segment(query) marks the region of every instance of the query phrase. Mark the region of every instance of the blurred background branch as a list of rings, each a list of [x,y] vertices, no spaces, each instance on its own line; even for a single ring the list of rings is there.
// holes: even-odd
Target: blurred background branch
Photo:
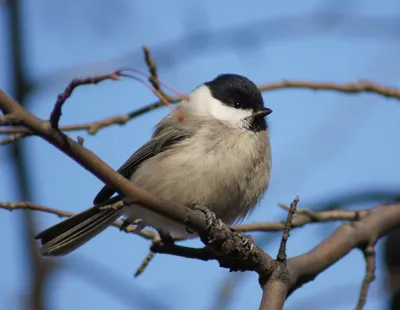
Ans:
[[[22,231],[21,238],[22,253],[26,257],[29,264],[29,277],[28,292],[26,292],[26,302],[25,309],[34,310],[47,310],[45,301],[49,292],[46,288],[48,278],[56,266],[52,260],[44,260],[38,253],[38,245],[32,242],[33,236],[37,233],[36,220],[36,216],[31,212],[22,212],[20,215],[20,222],[19,227]],[[6,45],[10,49],[9,53],[11,66],[10,75],[12,88],[11,93],[18,102],[25,106],[28,106],[27,98],[33,89],[33,85],[27,79],[25,72],[27,66],[25,53],[26,49],[23,30],[26,25],[24,20],[21,16],[22,5],[20,0],[14,0],[7,3],[9,14],[9,36],[10,42]],[[16,189],[18,199],[24,201],[35,200],[31,187],[31,177],[28,173],[29,167],[28,154],[26,150],[26,144],[22,141],[17,141],[8,149],[9,153],[8,160],[13,168],[14,179],[15,181],[14,188]]]

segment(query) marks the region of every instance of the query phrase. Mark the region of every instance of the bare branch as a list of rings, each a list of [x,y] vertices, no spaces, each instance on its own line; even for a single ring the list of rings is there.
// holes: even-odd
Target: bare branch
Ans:
[[[39,211],[47,213],[54,214],[60,217],[69,217],[75,214],[70,212],[50,208],[40,205],[29,202],[0,202],[0,208],[5,209],[9,211],[17,210],[18,209]]]
[[[293,81],[283,81],[272,83],[262,84],[258,86],[261,92],[265,92],[290,88],[332,91],[353,94],[365,92],[380,95],[389,98],[400,100],[400,90],[397,88],[386,87],[369,81],[363,81],[344,84],[340,84],[325,82]],[[124,125],[129,121],[146,113],[166,105],[161,100],[126,114],[110,117],[99,121],[83,124],[60,126],[59,129],[64,132],[84,130],[91,134],[95,134],[101,129],[114,125]],[[15,128],[0,129],[0,134],[11,134],[11,136],[5,138],[0,144],[3,145],[10,143],[20,138],[31,136],[32,134],[27,128],[19,127]],[[172,97],[164,95],[168,102],[172,104],[183,100],[186,96],[178,96]],[[159,96],[163,96],[163,93],[158,93]]]
[[[292,225],[293,218],[296,211],[299,200],[297,195],[290,206],[282,235],[281,242],[278,253],[277,258],[274,262],[274,268],[271,275],[267,277],[260,275],[259,280],[261,286],[263,290],[262,300],[261,301],[260,310],[282,309],[287,296],[290,280],[290,276],[287,264],[286,246],[288,238],[289,238]]]
[[[366,247],[362,249],[363,253],[366,263],[366,272],[361,288],[358,302],[355,310],[362,310],[365,304],[366,304],[367,296],[370,285],[375,279],[376,258],[375,245],[375,241],[372,240]]]
[[[286,247],[287,241],[290,235],[290,231],[292,227],[293,218],[295,213],[297,209],[297,205],[299,201],[299,197],[297,195],[296,197],[291,204],[289,209],[288,212],[287,218],[282,236],[280,246],[277,257],[277,261],[286,265]]]
[[[354,221],[367,215],[370,211],[370,209],[351,211],[353,210],[339,210],[315,211],[299,208],[301,209],[297,209],[297,213],[292,222],[292,228],[299,228],[311,223],[318,223],[338,221]],[[5,209],[10,211],[20,209],[25,209],[43,212],[56,215],[60,217],[69,217],[75,214],[73,213],[51,208],[29,202],[0,202],[0,208]],[[232,226],[233,229],[238,232],[271,232],[284,230],[285,226],[285,222],[260,222],[258,223],[243,224]],[[157,240],[158,234],[152,231],[143,230],[141,231],[146,233],[139,235],[149,240]],[[129,225],[124,231],[128,233],[135,233],[136,225]],[[117,221],[115,227],[120,228],[121,223],[123,222]]]
[[[374,94],[382,96],[389,98],[400,100],[400,89],[392,87],[388,87],[380,85],[371,81],[361,80],[361,81],[342,84],[326,82],[319,82],[297,81],[285,81],[267,84],[263,84],[259,86],[260,91],[268,91],[284,89],[290,88],[299,89],[324,90],[327,91],[333,91],[350,94],[357,94],[365,92]]]
[[[165,97],[167,97],[163,92],[161,88],[158,76],[156,64],[151,55],[149,47],[145,46],[143,46],[143,50],[145,58],[145,61],[148,67],[150,75],[149,80],[153,87],[155,89],[161,93],[163,93]]]
[[[217,218],[209,224],[204,214],[169,201],[160,200],[123,177],[116,172],[93,153],[78,143],[69,138],[49,123],[38,119],[0,90],[0,108],[6,116],[13,115],[21,125],[59,149],[105,183],[113,188],[123,197],[124,203],[131,204],[135,202],[150,210],[173,221],[187,226],[198,234],[206,248],[196,249],[154,242],[151,251],[205,260],[216,259],[221,267],[228,268],[232,271],[257,271],[263,292],[263,296],[260,309],[281,309],[288,294],[310,281],[353,249],[366,247],[367,272],[360,295],[359,305],[363,306],[369,285],[374,276],[374,243],[381,237],[400,225],[400,208],[398,204],[379,206],[367,211],[347,211],[347,213],[331,213],[330,217],[342,217],[353,222],[349,224],[343,224],[330,236],[310,251],[302,255],[286,260],[286,243],[291,227],[299,226],[308,223],[326,220],[322,213],[308,210],[299,210],[297,217],[292,218],[297,206],[297,198],[291,205],[286,223],[283,228],[284,232],[277,261],[275,260],[256,245],[250,237],[233,230]],[[19,208],[32,209],[59,215],[60,211],[24,202]],[[363,91],[375,92],[380,91],[363,82]],[[0,204],[4,209],[16,209],[19,205],[7,204]],[[343,87],[342,92],[361,92]],[[145,237],[154,240],[154,233]],[[272,223],[274,228],[278,227],[277,223]],[[390,96],[397,97],[392,92]],[[264,229],[269,226],[264,223]]]
[[[370,209],[358,210],[339,210],[317,211],[313,211],[306,209],[300,208],[293,219],[292,224],[292,228],[299,228],[311,223],[318,223],[338,221],[354,221],[367,215],[370,211]],[[5,209],[10,211],[20,209],[25,209],[43,212],[56,215],[60,217],[69,217],[75,214],[73,213],[51,208],[29,202],[0,202],[0,208]],[[231,228],[238,232],[272,232],[285,230],[285,222],[258,222],[256,223],[244,224],[236,225]],[[149,240],[157,240],[158,234],[149,230],[141,230],[145,233],[139,235]],[[129,225],[124,231],[128,233],[135,233],[136,225]],[[120,228],[121,223],[123,222],[117,221],[115,227]],[[289,208],[287,205],[279,204],[286,207],[289,212]]]
[[[17,118],[16,120],[15,115],[9,114],[8,115],[2,116],[0,116],[0,126],[6,126],[17,125],[18,123]]]
[[[27,210],[38,211],[56,215],[60,217],[72,217],[75,213],[60,210],[51,208],[41,205],[36,204],[29,202],[0,202],[0,209],[4,209],[9,211],[18,210],[18,209],[23,210]],[[148,240],[152,240],[158,237],[158,234],[152,231],[148,230],[143,230],[136,234]],[[128,233],[136,233],[135,231],[136,225],[131,225],[124,230],[124,231]],[[122,225],[122,221],[117,221],[112,225],[120,230]]]
[[[50,117],[50,123],[53,129],[58,129],[58,125],[60,118],[62,114],[62,107],[65,102],[71,95],[75,88],[82,85],[96,84],[103,81],[108,80],[118,80],[120,75],[116,72],[111,73],[92,77],[72,80],[66,88],[63,93],[59,94],[57,100]]]
[[[289,294],[306,283],[313,280],[317,275],[325,270],[347,254],[353,249],[365,246],[365,244],[374,244],[376,240],[384,236],[396,228],[400,227],[400,203],[388,205],[381,205],[370,209],[370,212],[362,214],[358,220],[348,224],[343,224],[336,229],[332,234],[318,245],[308,252],[288,260],[288,266],[291,277],[291,281]]]
[[[288,267],[290,271],[290,285],[289,292],[292,292],[304,284],[314,279],[315,277],[348,253],[352,249],[368,244],[365,250],[365,255],[367,263],[367,273],[363,283],[363,287],[360,294],[360,298],[365,298],[369,283],[373,280],[374,268],[374,252],[373,247],[377,239],[386,234],[396,227],[400,227],[400,204],[379,206],[369,210],[351,211],[342,210],[322,211],[315,213],[321,215],[326,214],[330,216],[334,214],[339,215],[346,220],[354,220],[353,224],[343,224],[329,237],[319,245],[307,253],[288,260]],[[157,244],[152,250],[161,253],[170,254],[204,260],[215,259],[213,254],[207,248],[197,249],[175,246],[164,247]],[[28,209],[46,212],[62,216],[68,216],[73,215],[68,212],[57,210],[34,204],[21,202],[22,203],[0,203],[0,208],[11,210],[20,209]],[[275,282],[273,291],[279,290],[281,293],[281,286]],[[116,221],[115,226],[119,228],[122,223]],[[133,232],[134,228],[128,227],[128,232]],[[148,240],[156,237],[147,235]],[[329,217],[320,216],[324,221]],[[366,240],[372,237],[372,243]],[[301,213],[302,209],[297,210]]]
[[[246,237],[232,230],[221,221],[216,219],[210,227],[204,214],[173,202],[158,199],[146,191],[138,187],[111,168],[93,153],[58,131],[32,115],[2,91],[0,91],[0,107],[5,114],[14,113],[20,117],[21,124],[59,149],[106,184],[112,187],[123,197],[124,203],[130,204],[139,202],[142,206],[171,220],[189,227],[198,234],[203,242],[215,253],[226,253],[226,257],[230,257],[229,261],[220,260],[220,265],[233,270],[251,270],[263,275],[271,273],[271,266],[272,258],[250,240],[245,241]]]

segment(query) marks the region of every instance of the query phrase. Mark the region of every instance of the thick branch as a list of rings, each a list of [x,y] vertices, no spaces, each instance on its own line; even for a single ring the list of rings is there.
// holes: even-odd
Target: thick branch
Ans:
[[[227,252],[229,257],[235,256],[236,260],[235,263],[243,263],[232,266],[230,261],[220,260],[220,266],[238,270],[252,270],[257,272],[261,275],[266,275],[271,273],[271,266],[272,258],[253,243],[252,240],[243,241],[245,237],[234,231],[219,220],[215,221],[214,225],[209,227],[205,215],[200,212],[187,208],[181,205],[154,197],[146,191],[136,186],[123,176],[116,172],[93,153],[68,137],[58,130],[53,128],[49,122],[41,121],[24,109],[16,102],[0,90],[0,107],[5,114],[17,116],[21,124],[59,149],[106,184],[111,187],[124,198],[124,202],[128,204],[138,202],[145,207],[150,210],[169,219],[187,226],[197,233],[202,238],[200,239],[214,251],[222,254]],[[247,251],[250,247],[251,251]]]
[[[317,211],[312,212],[315,222],[322,221],[347,220],[354,222],[346,224],[342,224],[334,233],[313,249],[306,253],[297,257],[288,260],[288,266],[290,273],[290,285],[288,288],[290,293],[308,282],[313,280],[320,273],[327,269],[353,249],[358,248],[362,248],[366,259],[366,274],[360,294],[360,303],[364,304],[369,284],[374,280],[374,269],[375,259],[373,246],[376,240],[387,234],[397,227],[400,227],[400,204],[379,206],[371,209],[351,211],[345,210]],[[204,260],[216,259],[214,255],[206,249],[195,249],[170,245],[164,246],[157,244],[152,248],[155,252]],[[28,209],[46,212],[56,214],[60,216],[70,216],[71,213],[66,212],[28,203],[0,203],[0,208],[12,210],[17,209]],[[278,223],[260,223],[236,226],[235,229],[238,227],[250,228],[254,224],[254,231],[259,227],[270,226],[279,228]],[[298,217],[305,217],[304,213],[310,214],[310,210],[298,209]],[[149,239],[154,238],[153,232],[149,231],[150,235],[145,236]],[[116,222],[115,226],[119,228],[122,223]],[[128,227],[128,230],[133,232],[134,228]]]
[[[394,229],[400,227],[400,204],[394,204],[390,205],[383,205],[372,208],[370,212],[361,216],[359,220],[348,224],[343,224],[321,243],[305,254],[292,258],[288,260],[288,265],[291,277],[290,289],[290,293],[313,279],[320,273],[327,269],[353,249],[360,247],[363,248],[369,244],[372,243],[384,236]]]

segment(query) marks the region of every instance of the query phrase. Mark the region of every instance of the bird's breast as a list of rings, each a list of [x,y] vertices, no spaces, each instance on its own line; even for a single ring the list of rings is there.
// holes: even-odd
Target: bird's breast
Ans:
[[[132,177],[134,183],[160,198],[173,201],[188,206],[198,204],[209,208],[219,217],[227,223],[231,223],[237,219],[245,216],[254,206],[269,184],[270,156],[268,137],[260,138],[259,133],[248,132],[226,133],[208,131],[198,134],[179,143],[173,147],[145,161],[136,171]]]

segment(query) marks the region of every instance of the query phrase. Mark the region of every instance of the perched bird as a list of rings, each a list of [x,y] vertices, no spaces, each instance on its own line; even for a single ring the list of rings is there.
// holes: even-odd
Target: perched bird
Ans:
[[[234,74],[222,74],[196,88],[176,107],[184,119],[179,119],[173,112],[169,114],[157,124],[151,140],[138,149],[119,169],[119,173],[158,198],[172,201],[190,208],[197,207],[208,209],[228,225],[241,220],[253,210],[269,185],[271,166],[271,154],[268,127],[265,117],[273,111],[265,107],[262,96],[256,85],[246,77]],[[137,204],[131,205],[124,205],[119,195],[112,197],[116,191],[105,185],[94,199],[94,206],[55,225],[39,233],[35,238],[41,240],[41,254],[47,256],[65,255],[79,247],[101,232],[121,216],[125,217],[124,227],[138,219],[141,220],[138,230],[146,226],[154,227],[163,238],[177,239],[175,238],[192,237],[186,228]]]

